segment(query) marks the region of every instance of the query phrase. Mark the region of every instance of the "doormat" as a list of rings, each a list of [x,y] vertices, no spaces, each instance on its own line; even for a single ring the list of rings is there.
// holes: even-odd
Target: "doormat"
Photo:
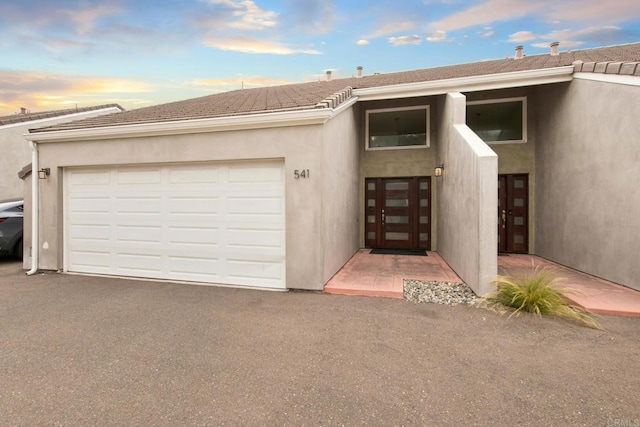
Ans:
[[[507,253],[502,252],[498,252],[498,256],[509,256],[509,254]]]
[[[371,249],[369,254],[377,254],[400,255],[424,256],[427,256],[427,251],[423,249]]]

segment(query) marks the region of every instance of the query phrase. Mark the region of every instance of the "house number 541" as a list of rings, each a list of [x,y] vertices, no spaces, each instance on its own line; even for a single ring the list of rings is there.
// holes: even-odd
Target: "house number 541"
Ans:
[[[309,169],[297,170],[298,169],[294,170],[294,177],[295,179],[306,178],[310,178],[310,174]]]

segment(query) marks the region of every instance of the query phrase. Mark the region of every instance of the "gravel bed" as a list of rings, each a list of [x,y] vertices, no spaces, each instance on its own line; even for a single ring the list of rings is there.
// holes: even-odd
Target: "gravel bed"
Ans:
[[[425,281],[405,279],[403,283],[403,288],[404,298],[409,301],[417,303],[422,303],[426,302],[454,306],[460,304],[477,305],[481,300],[467,285],[463,283],[439,281]]]

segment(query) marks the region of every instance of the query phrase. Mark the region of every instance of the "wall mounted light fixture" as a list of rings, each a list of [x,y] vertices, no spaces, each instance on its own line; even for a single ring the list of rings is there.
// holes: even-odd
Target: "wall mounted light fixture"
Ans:
[[[50,168],[43,168],[38,171],[38,178],[41,179],[47,179],[50,174]]]
[[[434,175],[437,177],[441,177],[443,173],[444,167],[444,166],[442,163],[434,168]]]

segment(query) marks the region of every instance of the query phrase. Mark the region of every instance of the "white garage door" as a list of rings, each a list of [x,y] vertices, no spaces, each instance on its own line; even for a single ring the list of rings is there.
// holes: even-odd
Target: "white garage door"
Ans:
[[[66,169],[65,176],[65,271],[276,288],[285,288],[285,230],[284,175],[282,162],[244,162],[184,165],[78,169]]]

